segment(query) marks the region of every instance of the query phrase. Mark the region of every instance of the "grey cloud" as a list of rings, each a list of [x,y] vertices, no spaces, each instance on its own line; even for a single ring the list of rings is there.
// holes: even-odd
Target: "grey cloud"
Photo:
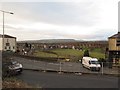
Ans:
[[[24,30],[26,28],[20,27],[16,27],[13,23],[13,26],[7,24],[7,26],[5,23],[4,27],[5,29],[16,30]],[[0,25],[1,28],[3,25]]]
[[[98,39],[103,40],[107,40],[108,38],[109,37],[113,35],[114,34],[116,34],[117,30],[108,28],[104,29],[99,29],[95,32],[93,34],[94,37],[92,37]]]
[[[68,25],[66,26],[73,25],[77,25],[87,27],[93,26],[97,24],[98,21],[99,23],[99,10],[98,6],[95,5],[94,2],[90,2],[78,3],[79,4],[74,3],[66,2],[68,3],[62,2],[53,2],[41,3],[43,2],[35,3],[28,3],[22,2],[24,3],[4,3],[2,8],[9,11],[12,11],[16,14],[13,16],[17,17],[16,22],[18,18],[22,20],[29,21],[33,23],[42,22],[53,24],[64,25]],[[67,38],[84,39],[89,39],[87,40],[94,39],[107,39],[107,37],[113,34],[113,30],[105,29],[98,29],[97,32],[94,33],[94,32],[90,35],[84,35],[78,34],[80,35],[74,35],[63,32],[58,32],[55,30],[51,31],[53,30],[43,31],[45,30],[29,30],[23,27],[18,27],[6,25],[6,29],[10,29],[14,31],[17,30],[19,31],[13,32],[12,32],[9,30],[8,34],[13,35],[18,37],[18,40],[37,39],[54,38]],[[19,24],[18,22],[15,23]],[[23,36],[24,33],[24,38]],[[36,31],[38,32],[35,32]]]
[[[13,9],[16,14],[17,15],[21,18],[25,19],[29,21],[30,20],[36,22],[44,22],[56,24],[69,25],[74,25],[87,26],[91,26],[96,24],[99,20],[99,18],[97,16],[98,11],[97,10],[97,6],[92,2],[88,2],[80,3],[76,5],[76,3],[70,2],[47,2],[41,3],[43,2],[35,3],[28,3],[30,2],[26,3],[24,2],[22,3],[4,3],[4,8],[6,8],[11,7],[11,11],[13,7]]]
[[[104,34],[102,35],[101,33],[100,35],[96,34],[86,35],[80,34],[76,35],[64,33],[60,32],[62,33],[58,32],[60,33],[56,32],[52,31],[54,32],[50,32],[48,31],[44,32],[40,31],[42,32],[28,31],[24,32],[24,36],[23,38],[22,33],[19,33],[22,31],[18,31],[18,32],[13,33],[17,36],[18,40],[33,40],[48,39],[70,39],[85,40],[107,40],[107,37],[109,36],[104,36]]]

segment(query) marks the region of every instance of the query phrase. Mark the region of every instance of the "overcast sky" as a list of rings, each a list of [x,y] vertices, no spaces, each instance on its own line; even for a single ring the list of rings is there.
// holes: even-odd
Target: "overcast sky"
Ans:
[[[118,1],[120,0],[78,0],[72,1],[74,0],[68,0],[70,1],[62,2],[54,2],[56,1],[48,2],[49,1],[43,2],[0,2],[0,6],[1,10],[10,11],[11,11],[15,14],[11,15],[5,12],[5,33],[14,36],[18,38],[16,39],[20,41],[23,40],[31,40],[50,39],[68,39],[87,40],[107,40],[108,37],[118,32]],[[2,35],[2,12],[0,12],[0,32]]]

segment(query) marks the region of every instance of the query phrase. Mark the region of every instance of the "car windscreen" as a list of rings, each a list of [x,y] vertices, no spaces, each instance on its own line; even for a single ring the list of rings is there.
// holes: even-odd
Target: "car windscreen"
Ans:
[[[14,65],[15,64],[17,64],[17,62],[15,61],[10,62]]]
[[[91,64],[99,64],[99,62],[97,61],[91,61]]]

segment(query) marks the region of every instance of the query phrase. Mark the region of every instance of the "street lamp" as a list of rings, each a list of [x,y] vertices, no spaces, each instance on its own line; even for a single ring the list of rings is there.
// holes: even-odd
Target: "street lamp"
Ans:
[[[2,40],[3,46],[3,52],[4,50],[4,13],[14,14],[14,13],[1,10],[0,10],[3,14],[3,40],[2,38],[3,42]]]

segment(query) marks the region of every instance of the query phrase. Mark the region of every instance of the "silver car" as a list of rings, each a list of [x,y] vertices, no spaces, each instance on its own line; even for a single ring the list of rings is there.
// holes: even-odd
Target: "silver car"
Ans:
[[[3,76],[9,76],[19,74],[21,74],[23,69],[22,68],[22,64],[21,64],[16,61],[8,61],[10,62],[5,62],[2,64],[3,72]]]

